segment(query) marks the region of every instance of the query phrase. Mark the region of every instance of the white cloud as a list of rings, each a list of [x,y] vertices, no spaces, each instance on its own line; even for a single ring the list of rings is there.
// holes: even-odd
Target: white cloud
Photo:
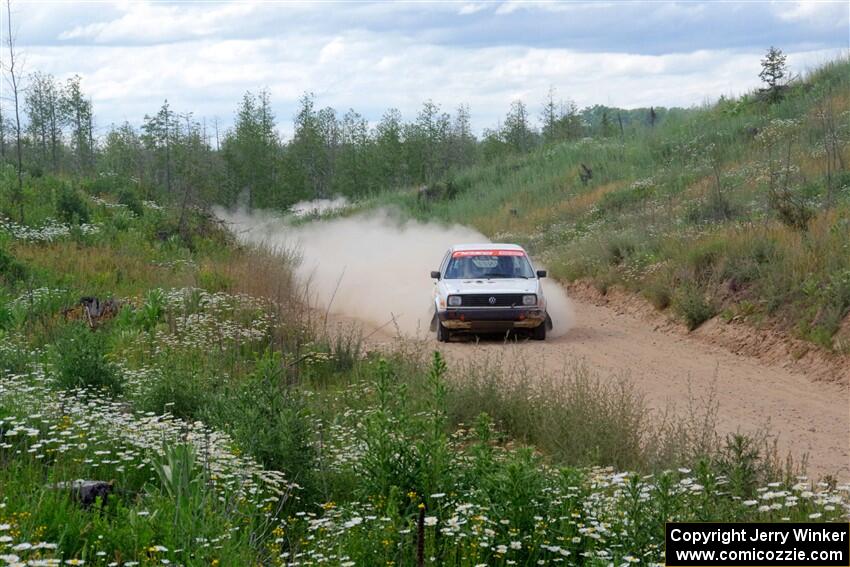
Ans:
[[[184,5],[168,5],[160,3],[140,2],[122,2],[116,6],[124,13],[119,17],[112,20],[95,22],[85,25],[79,25],[58,35],[59,40],[86,39],[99,43],[173,41],[190,37],[200,37],[212,35],[222,31],[236,19],[250,16],[257,5],[248,3],[241,3]]]
[[[138,123],[145,113],[153,113],[167,96],[175,109],[230,121],[244,91],[269,87],[282,131],[289,132],[298,97],[305,91],[316,92],[318,106],[331,105],[341,113],[352,107],[374,122],[388,107],[397,107],[410,120],[428,97],[452,112],[459,103],[470,103],[475,129],[493,126],[504,116],[512,99],[523,98],[535,115],[550,85],[582,106],[600,103],[627,107],[698,104],[722,94],[739,93],[758,85],[759,60],[766,46],[730,46],[662,52],[633,53],[613,41],[604,51],[539,42],[523,42],[511,27],[519,16],[545,21],[571,11],[565,18],[591,22],[594,17],[610,17],[610,7],[598,4],[548,4],[504,3],[497,8],[509,15],[495,16],[490,4],[435,5],[426,9],[384,4],[168,4],[132,2],[91,13],[61,12],[68,21],[67,31],[55,33],[64,40],[25,45],[29,70],[41,69],[63,78],[79,72],[86,92],[93,98],[100,125],[127,119]],[[662,26],[665,21],[700,22],[708,8],[695,4],[651,4],[646,13],[653,26]],[[812,45],[790,51],[789,60],[794,72],[837,55],[838,49],[824,49],[816,35],[807,36]],[[465,25],[495,20],[511,23],[498,34],[485,30],[484,38],[499,36],[500,42],[480,43],[481,33],[468,42]],[[803,18],[822,13],[819,7],[784,8],[785,17]],[[45,29],[52,20],[39,6],[31,19]],[[436,33],[456,26],[455,36]],[[748,5],[729,5],[731,9],[750,9]]]
[[[488,7],[487,3],[466,3],[462,5],[458,11],[458,15],[471,15],[481,11]]]
[[[806,0],[788,3],[780,3],[777,7],[777,16],[782,20],[792,22],[804,22],[824,26],[835,26],[847,30],[850,19],[850,3],[843,1],[823,1]]]

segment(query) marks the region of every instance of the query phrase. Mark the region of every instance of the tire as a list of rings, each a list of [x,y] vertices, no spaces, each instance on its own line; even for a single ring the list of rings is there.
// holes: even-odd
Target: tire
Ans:
[[[451,338],[451,334],[450,330],[445,327],[442,323],[438,321],[437,324],[437,338],[438,342],[449,342]]]
[[[547,326],[545,322],[534,328],[533,327],[531,336],[533,340],[544,341],[546,338],[547,330]]]

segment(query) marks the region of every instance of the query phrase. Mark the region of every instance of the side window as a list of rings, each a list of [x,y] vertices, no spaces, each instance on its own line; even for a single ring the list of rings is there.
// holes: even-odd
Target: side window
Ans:
[[[447,251],[445,254],[443,259],[439,267],[440,273],[444,276],[445,276],[445,272],[448,265],[448,261],[450,257],[450,251]]]

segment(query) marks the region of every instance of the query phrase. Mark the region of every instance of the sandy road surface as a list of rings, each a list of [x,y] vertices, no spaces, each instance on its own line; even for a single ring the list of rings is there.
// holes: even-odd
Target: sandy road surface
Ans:
[[[547,370],[559,371],[571,360],[582,359],[603,375],[626,375],[640,388],[651,406],[662,410],[671,403],[684,410],[689,399],[688,382],[694,397],[706,396],[713,385],[718,409],[718,424],[722,431],[751,431],[766,425],[778,436],[781,451],[791,450],[794,455],[809,453],[808,472],[813,478],[828,473],[837,475],[841,480],[850,479],[850,389],[835,383],[817,382],[783,368],[768,366],[753,358],[734,354],[723,348],[702,343],[690,338],[655,329],[654,325],[636,316],[618,313],[608,307],[574,301],[577,323],[566,335],[543,342],[525,341],[507,346],[497,339],[455,342],[439,346],[450,360],[502,353],[508,348],[511,356],[526,357],[533,364],[543,364]],[[386,341],[390,336],[383,329],[370,336],[370,341]],[[438,344],[430,334],[427,338],[436,348]],[[371,332],[368,324],[363,331]]]

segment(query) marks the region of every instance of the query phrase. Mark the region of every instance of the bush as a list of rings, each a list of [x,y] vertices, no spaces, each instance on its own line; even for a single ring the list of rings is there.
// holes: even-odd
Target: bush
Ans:
[[[782,190],[769,193],[769,205],[777,214],[781,222],[790,228],[803,232],[807,230],[809,223],[815,214],[812,209],[801,196],[797,195],[789,190]]]
[[[711,223],[720,222],[732,219],[737,215],[738,211],[729,201],[726,197],[713,195],[705,201],[697,201],[690,204],[685,211],[685,218],[690,224]]]
[[[232,287],[233,283],[227,275],[208,267],[202,267],[197,274],[197,286],[213,293],[225,291],[229,291]]]
[[[694,284],[687,284],[678,289],[674,296],[673,305],[675,310],[684,320],[689,330],[693,330],[712,317],[717,314],[717,310],[713,302],[707,300],[704,291]]]
[[[23,280],[27,279],[28,275],[28,270],[25,264],[19,261],[6,250],[0,246],[0,277],[2,277],[2,281],[9,285],[16,283]]]
[[[155,288],[148,291],[144,302],[138,310],[134,313],[133,320],[145,331],[150,332],[154,330],[157,325],[165,315],[166,302],[164,293],[161,289]]]
[[[58,192],[56,199],[56,211],[59,218],[70,224],[81,224],[88,223],[90,219],[90,211],[87,204],[79,192],[68,185],[63,185]]]
[[[156,377],[146,384],[138,404],[141,409],[159,414],[170,413],[176,417],[182,419],[193,420],[199,417],[207,402],[207,391],[204,381],[197,374],[170,364],[160,369]]]
[[[135,215],[139,217],[144,216],[144,207],[141,200],[135,191],[126,188],[119,191],[118,196],[118,202],[124,205]]]
[[[602,242],[603,249],[602,253],[606,263],[613,266],[622,264],[635,254],[638,248],[639,240],[637,236],[631,233],[624,233],[620,232],[605,236]]]
[[[705,284],[711,280],[718,270],[718,266],[725,257],[725,244],[720,241],[709,241],[699,243],[690,248],[685,255],[685,262],[688,267],[694,281]]]
[[[307,405],[299,389],[286,383],[282,362],[278,353],[266,353],[259,361],[253,374],[248,377],[238,393],[236,403],[226,405],[231,411],[229,417],[233,425],[233,434],[239,445],[266,467],[283,471],[302,486],[310,487],[317,453],[312,441],[313,432]]]
[[[656,309],[663,310],[670,306],[672,299],[670,290],[667,285],[656,281],[648,284],[647,285],[644,291],[644,295]]]
[[[83,324],[78,323],[70,326],[56,344],[56,384],[63,389],[86,388],[102,389],[113,395],[119,394],[123,389],[122,378],[117,369],[106,357],[106,343],[102,332],[93,331]]]
[[[633,205],[640,203],[649,197],[653,192],[649,189],[635,189],[631,187],[607,193],[603,195],[598,204],[599,210],[604,213],[615,212],[620,212]]]

